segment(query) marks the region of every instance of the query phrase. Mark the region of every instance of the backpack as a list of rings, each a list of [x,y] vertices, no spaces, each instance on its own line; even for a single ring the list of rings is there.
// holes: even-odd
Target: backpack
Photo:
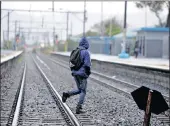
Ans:
[[[84,49],[77,48],[75,49],[71,52],[69,63],[69,65],[71,70],[79,70],[83,64],[81,60],[81,50],[82,50]]]

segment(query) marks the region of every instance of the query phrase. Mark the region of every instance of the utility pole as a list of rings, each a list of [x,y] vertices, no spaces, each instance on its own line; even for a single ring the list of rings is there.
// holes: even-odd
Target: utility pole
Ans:
[[[18,32],[19,36],[19,40],[21,40],[21,32],[20,29],[21,31],[20,22],[19,20],[19,27]],[[21,46],[21,43],[17,43],[18,47]],[[23,41],[19,41],[21,42]]]
[[[101,36],[105,35],[103,33],[103,0],[101,0]]]
[[[111,15],[110,24],[109,35],[111,38],[112,34],[112,17]]]
[[[17,43],[16,38],[17,26],[17,21],[15,21],[15,31],[14,38],[14,42],[15,50],[17,50]]]
[[[126,42],[126,23],[127,9],[127,1],[125,1],[125,6],[124,19],[124,29],[123,34],[124,32],[123,43],[122,52],[125,52]]]
[[[19,27],[18,32],[19,30],[19,36],[20,34],[20,28],[21,30],[20,24],[20,20],[19,22]]]
[[[54,46],[53,51],[55,51],[55,43],[56,45],[55,40],[55,27],[53,27],[53,40]]]
[[[7,39],[9,42],[9,19],[10,13],[8,11],[8,20],[7,31],[8,31],[7,34]]]
[[[5,31],[3,29],[3,48],[5,48],[6,47],[5,42]],[[0,27],[1,27],[1,26],[0,25]]]
[[[44,17],[42,17],[42,27],[43,29],[44,21]]]
[[[0,2],[0,14],[1,12],[1,0]],[[0,37],[0,41],[2,44],[1,38],[1,34]],[[3,48],[1,46],[0,44],[0,48]],[[0,19],[0,23],[1,25],[1,21]],[[0,28],[1,30],[1,26],[0,24]],[[0,104],[1,106],[1,102]],[[1,122],[1,118],[0,120]],[[4,33],[3,34],[4,36]],[[3,38],[4,40],[4,37]]]
[[[129,54],[125,52],[127,51],[125,50],[126,48],[126,21],[127,7],[127,1],[125,1],[125,5],[124,18],[124,24],[123,37],[122,50],[120,54],[119,53],[119,58],[129,58]]]
[[[145,27],[147,27],[147,5],[146,4],[147,2],[145,0]]]
[[[65,22],[67,22],[66,35],[66,41],[68,41],[68,33],[69,21],[69,10],[67,13],[67,21]]]
[[[68,48],[68,39],[69,41],[68,35],[69,23],[69,13],[71,12],[67,11],[66,15],[67,13],[67,17],[66,21],[67,19],[66,23],[67,21],[66,34],[66,40],[64,48],[65,52],[67,52]]]
[[[86,0],[84,0],[84,15],[83,28],[83,36],[85,37],[86,36],[85,33],[85,29],[86,17]]]
[[[53,51],[55,51],[55,27],[53,23],[53,45],[54,43],[53,47]],[[53,17],[53,22],[54,20],[54,1],[52,1],[52,5]]]
[[[70,27],[71,31],[71,37],[72,35],[72,21],[71,24],[71,29]]]
[[[61,38],[60,38],[62,41],[62,30],[60,31],[61,33]]]
[[[49,35],[49,31],[48,33],[48,46],[50,46],[50,42]]]

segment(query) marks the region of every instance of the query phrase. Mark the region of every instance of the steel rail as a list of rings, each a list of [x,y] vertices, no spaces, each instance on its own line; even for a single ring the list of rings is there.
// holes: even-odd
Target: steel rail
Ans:
[[[113,78],[110,77],[101,73],[95,71],[91,71],[92,74],[105,78],[109,80],[113,80],[112,81],[120,83],[130,88],[135,89],[139,88],[139,86],[133,84],[119,79]],[[97,80],[97,79],[90,76],[90,78],[99,82],[100,81],[100,84],[101,82],[104,86],[104,84],[113,89],[113,88],[120,92],[124,92],[125,93],[131,97],[131,93],[126,91],[123,91],[123,90],[113,86],[114,85],[111,85],[105,82],[103,82],[100,80]],[[50,59],[52,61],[60,65],[61,65],[66,68],[69,69],[69,67],[59,63],[59,62],[54,61],[56,60]],[[163,96],[166,100],[167,102],[169,100],[169,96],[168,96],[164,94],[163,95]],[[62,59],[63,64],[65,62],[66,64],[66,61],[63,61]]]
[[[43,71],[37,63],[33,57],[32,55],[33,60],[41,74],[47,82],[47,83],[50,87],[57,98],[59,102],[59,103],[62,107],[69,118],[73,125],[74,126],[81,126],[81,125],[77,118],[76,117],[67,105],[67,104],[62,102],[62,98],[61,97],[52,84]]]
[[[21,107],[23,95],[23,92],[25,83],[26,69],[26,63],[25,63],[23,75],[22,79],[21,86],[18,99],[17,102],[16,108],[14,114],[13,121],[12,122],[12,126],[17,126],[18,125],[18,121]]]

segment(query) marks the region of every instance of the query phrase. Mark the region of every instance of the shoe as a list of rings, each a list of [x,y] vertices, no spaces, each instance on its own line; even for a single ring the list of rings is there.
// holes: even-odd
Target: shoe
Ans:
[[[63,91],[62,102],[64,102],[64,104],[69,96],[69,94],[64,92]]]
[[[76,114],[85,113],[85,111],[82,111],[82,105],[77,105],[76,110]]]
[[[81,104],[80,109],[82,109],[82,105]]]

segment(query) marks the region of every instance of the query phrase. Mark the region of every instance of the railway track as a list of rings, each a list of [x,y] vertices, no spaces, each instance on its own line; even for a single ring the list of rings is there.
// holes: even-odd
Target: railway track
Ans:
[[[73,113],[67,105],[67,104],[62,102],[61,96],[59,94],[55,89],[50,81],[45,74],[36,61],[32,55],[32,59],[27,60],[28,62],[27,64],[30,65],[32,61],[32,68],[28,70],[28,67],[25,63],[21,81],[15,94],[15,98],[11,109],[11,112],[8,118],[3,118],[4,122],[1,119],[1,125],[4,126],[26,126],[30,125],[37,126],[62,126],[60,125],[66,126],[64,125],[73,126],[94,126],[94,124],[91,120],[90,116],[85,114],[83,114],[77,115]],[[47,101],[50,104],[46,105]],[[6,119],[7,120],[8,119],[9,120],[5,122]]]
[[[131,92],[136,89],[140,87],[139,86],[123,81],[122,80],[110,77],[103,74],[95,71],[91,71],[92,74],[91,74],[89,78],[92,80],[96,81],[99,84],[112,90],[122,95],[131,99],[133,99],[130,92]],[[158,119],[162,121],[163,123],[168,124],[170,125],[169,113],[167,110],[166,112],[160,115],[156,116],[157,118]],[[61,60],[57,61],[53,59],[50,58],[48,59],[55,63],[67,69],[70,69],[68,64],[67,62],[60,59]],[[162,96],[166,99],[167,103],[169,99],[169,96],[165,95]]]
[[[33,60],[40,73],[43,78],[45,84],[46,82],[48,89],[42,86],[43,85],[39,85],[41,88],[41,90],[47,90],[52,97],[50,98],[56,101],[49,104],[57,104],[57,107],[56,107],[51,110],[61,114],[56,114],[52,115],[52,113],[40,112],[36,113],[36,116],[34,110],[31,114],[31,112],[27,113],[23,112],[26,106],[28,106],[30,105],[26,103],[30,100],[27,98],[29,97],[25,98],[26,93],[28,97],[30,92],[35,94],[36,95],[37,92],[31,92],[31,88],[27,89],[26,90],[27,85],[26,81],[27,83],[26,77],[27,77],[26,73],[28,73],[26,63],[25,63],[21,81],[18,88],[17,92],[15,96],[15,100],[14,100],[10,115],[9,116],[7,124],[3,123],[1,123],[1,125],[12,126],[25,126],[32,125],[37,126],[44,125],[55,126],[59,125],[77,126],[81,126],[81,125],[78,120],[68,107],[67,105],[62,103],[61,98],[58,93],[54,88],[53,86],[44,73],[34,59]],[[38,84],[30,85],[30,86],[34,86],[34,89],[39,88],[35,86]],[[50,100],[49,96],[43,96],[45,97]],[[42,118],[43,117],[38,115],[44,115],[42,116],[47,118]],[[34,108],[34,106],[32,106],[32,111]],[[31,96],[33,99],[34,95]],[[41,100],[43,99],[38,99]],[[35,105],[36,107],[36,102]]]
[[[57,91],[55,89],[52,84],[38,64],[34,58],[32,56],[32,65],[34,61],[34,63],[37,69],[39,77],[35,77],[36,78],[42,78],[43,82],[43,83],[41,81],[37,83],[31,85],[29,85],[33,82],[29,82],[29,84],[27,84],[27,77],[26,73],[33,74],[30,78],[35,78],[33,73],[29,73],[26,66],[27,66],[25,62],[22,78],[22,79],[19,85],[12,108],[8,121],[7,126],[18,126],[16,125],[23,126],[33,125],[36,126],[42,125],[53,126],[59,125],[80,126],[90,126],[95,125],[86,114],[77,115],[73,113],[67,105],[66,103],[62,103],[61,97]],[[54,106],[56,105],[57,106],[52,109],[52,111],[56,111],[57,114],[46,112],[41,111],[37,112],[37,114],[36,115],[34,111],[28,113],[24,111],[26,105],[27,106],[28,106],[27,102],[29,101],[29,90],[34,92],[36,91],[32,90],[29,89],[33,86],[34,87],[38,85],[38,83],[42,83],[41,85],[39,84],[39,88],[41,88],[41,90],[48,90],[45,92],[49,92],[49,94],[42,93],[41,95],[46,95],[42,97],[46,97],[51,103],[50,104]],[[125,96],[131,98],[129,94],[130,91],[136,89],[136,85],[130,84],[126,82],[117,80],[117,79],[105,76],[103,74],[92,71],[91,79],[98,82],[100,84]],[[165,124],[170,124],[169,122],[169,118],[162,114],[156,117],[160,120]],[[59,65],[68,69],[70,69],[69,68],[65,61],[56,61],[52,59],[50,59],[50,60]],[[46,108],[50,106],[43,105],[45,106],[40,106],[44,108],[42,109],[48,109]],[[49,97],[55,101],[51,102],[50,98]],[[37,79],[33,79],[35,83]],[[111,84],[113,80],[114,80],[114,84]],[[122,87],[118,86],[122,84],[123,85]],[[38,104],[34,100],[35,104],[34,105]],[[5,123],[1,124],[2,126],[4,125],[5,126]],[[32,109],[33,111],[34,107],[33,105]],[[27,93],[27,97],[25,96]],[[28,86],[28,89],[27,86],[28,85],[31,87]],[[28,61],[31,62],[31,60]],[[42,98],[37,98],[40,99]]]
[[[56,96],[58,97],[52,96],[56,98],[55,99],[57,98],[60,105],[61,108],[62,106],[62,111],[66,114],[64,115],[68,117],[66,119],[71,121],[72,123],[69,124],[72,126],[96,126],[94,121],[89,117],[91,116],[85,113],[83,114],[77,114],[73,113],[67,105],[66,103],[63,103],[61,97],[58,92],[57,92],[52,84],[45,74],[36,61],[33,57],[32,57],[36,66],[40,72],[42,76],[45,80],[47,83],[47,85],[49,89],[52,92],[50,93],[55,93],[52,95],[58,95]]]
[[[73,126],[79,126],[81,125],[77,118],[75,116],[72,112],[67,105],[67,104],[62,102],[61,97],[57,91],[55,89],[50,81],[42,70],[33,57],[32,57],[34,61],[34,62],[40,73],[44,79],[44,81],[46,81],[47,86],[51,94],[58,106],[68,125]]]
[[[9,73],[9,76],[5,76],[4,78],[1,78],[1,122],[1,126],[5,126],[10,122],[13,117],[14,112],[13,111],[16,105],[16,100],[19,94],[19,91],[21,87],[22,76],[24,71],[24,66],[26,65],[22,64],[23,62],[17,64],[17,68],[16,66],[8,66],[13,68],[9,70],[11,71],[5,71]],[[16,71],[17,69],[17,73]]]

